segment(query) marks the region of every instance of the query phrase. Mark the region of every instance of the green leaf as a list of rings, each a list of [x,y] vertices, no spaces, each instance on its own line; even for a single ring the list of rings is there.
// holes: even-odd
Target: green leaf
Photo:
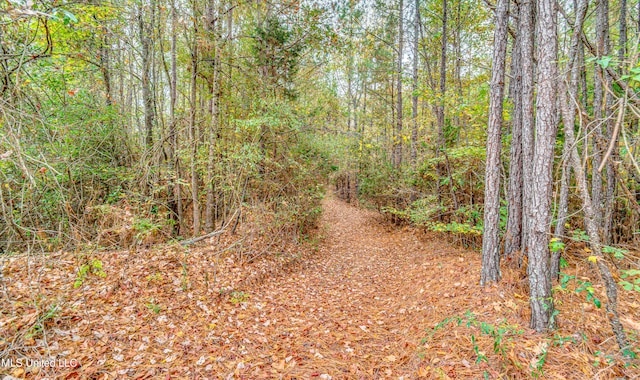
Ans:
[[[72,13],[64,9],[58,8],[54,8],[51,13],[53,19],[58,21],[62,21],[64,25],[67,25],[71,23],[77,23],[78,21],[77,17]],[[58,14],[62,14],[62,17],[58,16]]]
[[[633,284],[627,281],[620,281],[620,283],[619,283],[625,290],[629,291],[633,290],[634,286]]]
[[[613,58],[609,56],[605,56],[595,62],[600,65],[602,68],[606,69],[610,64]]]

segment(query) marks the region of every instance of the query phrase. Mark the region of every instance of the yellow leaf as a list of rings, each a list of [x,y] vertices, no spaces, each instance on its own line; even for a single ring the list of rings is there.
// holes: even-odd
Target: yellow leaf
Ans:
[[[419,376],[426,377],[430,374],[429,373],[430,366],[425,367],[420,367],[417,372]]]
[[[589,262],[596,263],[597,261],[597,257],[595,256],[589,256],[588,259]]]

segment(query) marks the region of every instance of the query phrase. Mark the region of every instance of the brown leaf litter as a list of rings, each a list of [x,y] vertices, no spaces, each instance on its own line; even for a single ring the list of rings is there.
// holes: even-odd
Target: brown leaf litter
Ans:
[[[13,367],[0,367],[0,372],[17,378],[140,379],[218,379],[306,379],[527,378],[537,375],[560,379],[639,377],[638,362],[625,363],[617,353],[603,309],[594,308],[581,293],[556,290],[559,329],[549,334],[536,334],[527,328],[528,312],[526,280],[521,269],[505,268],[501,284],[479,289],[480,253],[453,247],[438,236],[407,227],[399,228],[385,224],[379,215],[329,197],[324,201],[323,238],[318,244],[288,246],[287,250],[248,262],[231,235],[188,250],[174,245],[130,252],[59,253],[44,255],[19,255],[5,260],[3,273],[4,293],[0,293],[0,359],[13,360]],[[632,340],[638,337],[638,297],[633,293],[620,291],[622,320]],[[585,260],[573,259],[569,273],[592,280],[596,292],[604,302],[604,292],[595,273]],[[76,290],[79,264],[100,259],[106,278],[89,273]],[[32,360],[56,357],[56,365],[46,366]],[[32,367],[16,365],[18,359]]]

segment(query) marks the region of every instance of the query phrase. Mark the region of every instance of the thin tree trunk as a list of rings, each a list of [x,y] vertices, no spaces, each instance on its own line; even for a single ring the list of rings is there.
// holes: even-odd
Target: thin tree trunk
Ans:
[[[199,136],[198,128],[196,124],[196,115],[198,106],[197,101],[197,85],[198,63],[198,46],[197,37],[198,31],[196,19],[194,17],[194,30],[191,65],[192,66],[191,79],[191,88],[190,99],[191,107],[189,125],[189,135],[191,147],[191,162],[190,166],[191,172],[191,187],[193,218],[193,235],[196,236],[200,234],[200,215],[199,192],[199,184],[197,168],[197,154],[199,142]],[[196,6],[194,1],[194,12]]]
[[[574,134],[575,113],[578,91],[579,67],[576,63],[578,41],[581,37],[583,20],[586,13],[587,5],[586,0],[580,0],[579,10],[574,29],[574,35],[572,43],[572,52],[569,65],[571,74],[570,78],[569,99],[567,99],[565,88],[560,91],[561,103],[563,111],[565,138],[565,144],[571,147],[571,164],[575,173],[578,191],[583,203],[584,219],[587,232],[589,236],[592,252],[604,283],[608,299],[606,307],[608,317],[618,344],[621,350],[626,350],[628,346],[625,334],[617,312],[617,291],[616,284],[602,253],[602,247],[597,226],[595,222],[595,213],[589,192],[585,174],[581,162]]]
[[[529,209],[531,202],[532,180],[533,182],[532,167],[534,155],[534,77],[534,66],[533,62],[534,46],[534,0],[522,0],[520,6],[519,29],[521,48],[520,54],[521,62],[521,84],[522,132],[523,184],[522,253],[528,253],[529,221],[531,218],[531,212]]]
[[[570,156],[570,146],[565,142],[563,148],[561,181],[560,188],[560,194],[558,204],[558,210],[554,234],[554,238],[564,240],[565,228],[565,224],[567,220],[569,192],[569,186],[571,177]],[[557,279],[559,276],[561,251],[552,252],[551,267],[551,274],[553,279]],[[568,122],[563,119],[563,122]]]
[[[602,117],[608,113],[605,109],[606,103],[604,95],[604,88],[607,81],[605,72],[599,64],[595,62],[594,89],[594,99],[593,103],[594,115],[594,123],[592,136],[592,189],[591,191],[596,225],[603,226],[603,204],[604,200],[602,174],[597,168],[602,160],[602,147],[604,143],[604,137],[602,132],[603,126],[606,122]],[[598,58],[608,54],[608,0],[596,0],[596,53]]]
[[[487,144],[484,213],[484,229],[482,255],[482,265],[480,285],[483,286],[490,282],[498,281],[500,277],[500,257],[499,224],[500,202],[500,157],[505,68],[508,31],[508,24],[510,0],[499,0],[496,6],[492,75],[490,89],[490,102],[487,137]]]
[[[417,157],[418,131],[418,67],[419,29],[419,15],[420,9],[419,0],[415,0],[414,8],[415,6],[414,33],[413,48],[412,93],[412,122],[411,145],[411,167],[414,173],[416,169]]]
[[[572,125],[565,125],[565,137],[566,143],[574,147],[571,152],[571,160],[572,166],[576,174],[576,178],[578,186],[578,191],[583,202],[584,218],[586,228],[589,239],[592,255],[596,257],[596,263],[605,287],[607,298],[606,311],[614,334],[619,347],[623,351],[628,348],[628,345],[624,329],[619,319],[619,315],[617,309],[617,288],[616,282],[612,275],[605,258],[602,253],[602,247],[597,226],[594,221],[595,215],[588,190],[584,172],[580,163],[580,158],[573,135]]]
[[[211,59],[213,72],[213,82],[211,88],[211,122],[207,131],[208,154],[206,180],[207,190],[205,209],[205,228],[206,232],[210,232],[214,230],[215,226],[215,217],[214,213],[215,203],[215,195],[214,166],[216,158],[215,152],[216,136],[219,126],[220,120],[220,112],[219,108],[220,94],[219,76],[220,70],[220,60],[218,44],[219,37],[218,24],[215,20],[214,10],[215,8],[215,1],[211,1],[209,5],[209,34],[213,46],[211,51],[212,55]]]
[[[99,51],[100,57],[100,68],[102,75],[104,83],[105,89],[105,103],[108,107],[113,104],[112,87],[110,64],[110,52],[111,50],[109,45],[108,30],[105,32],[101,42]]]
[[[393,138],[393,165],[396,170],[400,169],[402,161],[402,145],[403,111],[402,88],[402,76],[403,42],[404,38],[403,27],[403,0],[399,0],[399,5],[398,44],[397,67],[397,79],[396,77],[397,85],[396,126]]]
[[[532,168],[531,218],[529,222],[528,265],[528,273],[530,288],[531,327],[539,332],[554,328],[554,307],[551,289],[549,238],[553,177],[553,166],[554,150],[557,127],[556,110],[557,82],[557,15],[555,0],[538,0],[537,14],[539,23],[538,33],[537,76],[536,121],[535,129],[534,156]]]
[[[565,142],[563,148],[560,187],[560,193],[558,202],[556,224],[554,234],[554,239],[564,240],[565,228],[565,224],[567,219],[569,192],[569,186],[571,177],[570,154],[571,147]],[[557,250],[556,252],[552,252],[551,265],[551,274],[553,279],[556,280],[559,278],[561,251]],[[576,21],[579,21],[578,16],[579,9],[577,0],[573,0],[574,13],[576,14]],[[576,48],[576,60],[580,60],[579,53],[580,55],[581,39],[578,39],[578,45]],[[574,121],[569,121],[563,120],[564,123]],[[584,15],[579,16],[584,18]]]
[[[352,65],[353,59],[351,53],[348,60],[347,75],[347,127],[346,129],[348,133],[351,129],[352,112],[352,100],[353,96],[352,89],[352,69],[353,71]]]
[[[443,6],[442,31],[441,36],[442,42],[441,46],[440,65],[439,94],[440,98],[438,101],[436,108],[436,112],[438,132],[438,139],[436,156],[438,156],[444,148],[446,143],[445,130],[444,132],[445,124],[445,113],[444,115],[446,88],[446,71],[447,49],[447,8],[448,0],[443,0]]]
[[[171,218],[177,222],[174,225],[174,234],[179,233],[182,220],[182,206],[180,182],[179,163],[178,136],[176,128],[177,121],[175,113],[177,97],[177,43],[176,30],[177,18],[175,0],[171,0],[171,52],[170,50],[171,63],[169,83],[170,87],[170,102],[169,106],[170,116],[170,124],[169,128],[170,142],[170,148],[169,169],[172,173],[174,177],[169,190],[170,195],[169,206],[171,213]]]
[[[522,168],[523,164],[522,159],[522,130],[521,57],[521,47],[520,36],[518,35],[514,42],[511,72],[510,94],[513,104],[513,112],[511,128],[511,141],[508,192],[507,191],[508,214],[505,236],[504,257],[510,259],[514,253],[521,250],[522,244],[522,211],[523,175]]]
[[[626,53],[627,37],[627,20],[626,22],[627,14],[627,0],[620,0],[620,8],[619,31],[619,51],[618,53],[619,63],[621,71],[624,66],[625,57]]]
[[[153,104],[154,102],[151,87],[151,78],[152,40],[149,34],[144,18],[143,4],[139,3],[138,10],[139,36],[141,45],[142,65],[142,93],[144,109],[145,143],[147,147],[153,146],[153,131],[154,115]],[[153,0],[150,5],[152,22],[153,24],[153,17],[155,6]]]
[[[445,133],[445,114],[446,92],[446,79],[447,57],[448,31],[448,0],[443,0],[443,7],[442,40],[441,50],[440,67],[439,93],[440,97],[437,108],[438,134],[438,140],[436,156],[442,153],[444,157],[445,169],[449,184],[450,197],[453,203],[453,209],[458,210],[458,205],[457,196],[454,190],[454,186],[449,159],[447,152],[447,143]],[[438,173],[438,178],[441,178],[441,173]]]
[[[615,195],[617,187],[617,170],[614,162],[618,161],[618,157],[617,150],[614,150],[606,163],[606,183],[605,206],[603,221],[603,244],[608,245],[613,244],[613,227],[615,207]],[[619,35],[619,48],[618,52],[619,64],[619,72],[622,73],[625,59],[627,34],[626,25],[626,15],[627,7],[626,0],[621,0],[620,6]],[[606,97],[606,101],[607,123],[606,122],[607,141],[615,140],[614,143],[617,147],[617,136],[613,136],[613,112],[612,108],[614,99],[611,93],[607,90]],[[612,79],[610,75],[606,75],[608,89],[611,89]],[[607,37],[607,46],[608,44],[608,35]]]

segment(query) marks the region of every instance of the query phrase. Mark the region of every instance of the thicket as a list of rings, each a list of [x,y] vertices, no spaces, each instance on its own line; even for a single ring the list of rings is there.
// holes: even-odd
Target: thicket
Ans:
[[[331,169],[328,152],[314,133],[332,108],[331,90],[322,80],[298,78],[299,69],[314,65],[319,56],[301,56],[309,44],[321,39],[326,31],[313,25],[319,17],[317,9],[305,9],[298,20],[287,5],[277,5],[266,21],[256,19],[265,9],[254,8],[228,9],[222,4],[134,3],[57,5],[48,1],[30,3],[15,1],[2,16],[0,28],[1,55],[0,132],[0,253],[13,253],[35,248],[47,251],[92,246],[106,248],[125,248],[187,238],[223,228],[233,233],[244,220],[259,224],[278,239],[298,239],[316,225],[326,177]],[[180,12],[191,15],[191,21],[179,17]],[[314,88],[312,95],[300,90]]]

